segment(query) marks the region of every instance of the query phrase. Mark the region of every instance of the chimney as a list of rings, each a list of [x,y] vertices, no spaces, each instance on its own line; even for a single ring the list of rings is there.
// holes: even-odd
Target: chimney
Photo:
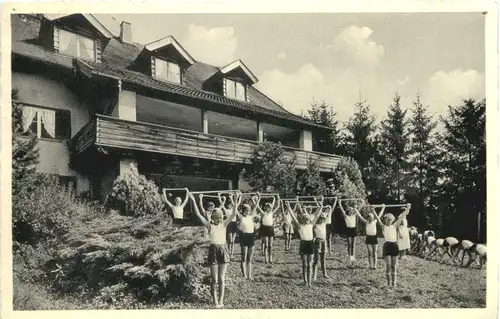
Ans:
[[[123,42],[132,43],[132,36],[131,27],[131,23],[124,21],[122,21],[120,27],[120,40]]]

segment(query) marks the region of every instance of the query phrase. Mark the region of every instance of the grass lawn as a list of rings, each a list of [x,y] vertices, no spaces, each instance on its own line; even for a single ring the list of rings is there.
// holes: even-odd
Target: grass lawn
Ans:
[[[356,251],[357,259],[352,265],[347,259],[345,240],[339,237],[334,240],[333,253],[327,257],[327,267],[329,279],[323,278],[319,269],[318,278],[311,288],[305,287],[302,281],[300,259],[298,252],[299,240],[294,240],[292,250],[285,252],[283,239],[275,239],[274,265],[266,265],[260,249],[260,240],[256,242],[253,267],[254,281],[250,282],[241,276],[240,267],[239,245],[235,245],[235,256],[228,268],[225,304],[225,309],[262,309],[279,308],[283,309],[304,308],[454,308],[480,308],[486,306],[486,266],[481,270],[475,268],[463,268],[411,256],[399,262],[398,273],[398,286],[394,289],[388,288],[385,277],[385,261],[379,258],[377,270],[367,269],[366,250],[363,237],[359,237]],[[171,302],[160,308],[180,309],[212,308],[209,295],[206,300],[196,303]],[[381,256],[381,245],[379,245],[379,256]]]

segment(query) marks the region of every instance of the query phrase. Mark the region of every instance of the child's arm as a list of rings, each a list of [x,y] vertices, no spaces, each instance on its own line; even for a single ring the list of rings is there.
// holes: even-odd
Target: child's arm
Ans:
[[[368,223],[366,219],[365,220],[361,214],[360,214],[359,210],[355,207],[354,209],[356,214],[361,221],[366,224]]]
[[[408,216],[409,210],[411,206],[412,205],[408,204],[405,209],[398,217],[398,219],[392,224],[396,227],[399,227],[404,217],[406,217],[407,214]]]
[[[339,200],[339,206],[342,214],[345,219],[347,216],[344,208],[342,204],[342,200]]]
[[[200,194],[199,197],[199,207],[200,211],[204,214],[206,214],[206,212],[203,205],[203,194]]]
[[[182,208],[184,208],[187,203],[189,199],[188,195],[189,191],[189,189],[188,188],[184,188],[184,189],[186,193],[185,198],[181,205]]]
[[[377,218],[377,223],[382,227],[386,226],[382,223],[382,222],[380,218],[381,218],[382,214],[385,209],[385,204],[383,204],[382,209],[380,214],[375,214],[376,220]]]
[[[239,193],[237,194],[231,194],[229,197],[230,200],[233,206],[233,209],[231,213],[228,217],[224,222],[225,227],[226,226],[229,225],[229,224],[236,215],[237,214],[238,206],[239,199],[237,198],[241,195]]]
[[[312,221],[312,224],[315,225],[322,212],[323,208],[323,204],[321,203],[319,203],[319,207],[315,213]]]
[[[188,196],[191,200],[193,204],[195,212],[195,213],[198,218],[206,228],[210,230],[210,223],[202,216],[200,212],[197,204],[193,194],[189,192]]]
[[[218,198],[219,202],[219,208],[224,208],[225,211],[226,196],[225,198],[225,196],[221,196],[221,193],[217,193]]]
[[[168,206],[172,209],[174,209],[174,206],[168,199],[167,193],[165,189],[163,189],[163,196]],[[187,194],[186,197],[187,199]]]
[[[295,215],[295,212],[291,211],[290,212],[292,219],[292,220],[297,226],[301,226],[300,225]],[[297,205],[299,205],[298,203]]]
[[[272,200],[271,207],[272,205],[273,209],[276,202],[276,196],[275,198],[273,195]]]
[[[281,202],[280,197],[281,196],[277,195],[277,199],[278,199],[276,208],[273,211],[273,213],[277,213],[281,206]],[[276,202],[276,198],[273,197],[273,208],[275,203]]]

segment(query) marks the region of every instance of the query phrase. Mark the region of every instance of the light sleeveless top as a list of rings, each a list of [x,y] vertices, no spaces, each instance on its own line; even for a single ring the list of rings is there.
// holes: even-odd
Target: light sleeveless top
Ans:
[[[220,224],[216,225],[211,224],[210,227],[209,235],[210,243],[213,244],[218,245],[222,245],[226,243],[226,228],[224,224],[225,223],[218,223]]]
[[[241,218],[240,225],[240,230],[244,233],[254,233],[254,228],[255,228],[253,220],[253,217],[250,215]]]
[[[286,213],[288,214],[285,214],[284,219],[285,224],[288,226],[290,226],[292,223],[292,217],[290,213]]]
[[[462,243],[462,247],[465,249],[469,249],[474,245],[471,241],[467,240],[463,240]]]
[[[300,225],[298,232],[299,232],[300,239],[304,241],[312,241],[314,237],[313,234],[313,225],[311,224],[307,224],[305,225]]]
[[[377,226],[376,228],[377,222],[375,221],[371,221],[373,222],[368,222],[366,225],[366,235],[369,236],[375,236],[377,233]]]
[[[448,237],[444,240],[451,246],[458,244],[459,242],[456,238],[452,237]]]
[[[444,239],[440,239],[442,238],[436,240],[436,244],[439,246],[442,246],[444,243]]]
[[[174,206],[173,209],[173,215],[175,219],[183,219],[184,210],[182,206]]]
[[[481,244],[478,244],[476,247],[476,251],[480,256],[484,256],[486,253],[486,246]]]
[[[355,228],[356,226],[356,220],[357,216],[355,215],[346,215],[345,219],[346,225],[347,227],[351,228]]]
[[[395,226],[391,225],[392,226],[384,226],[383,230],[383,234],[386,242],[396,243],[397,241],[397,230]]]
[[[325,239],[326,239],[326,223],[323,223],[319,224],[315,224],[314,227],[314,233],[316,238]]]
[[[326,219],[326,225],[330,225],[331,223],[332,217],[332,213],[331,211],[327,214]]]
[[[273,226],[273,212],[268,212],[270,213],[264,213],[262,219],[262,224],[265,226]]]

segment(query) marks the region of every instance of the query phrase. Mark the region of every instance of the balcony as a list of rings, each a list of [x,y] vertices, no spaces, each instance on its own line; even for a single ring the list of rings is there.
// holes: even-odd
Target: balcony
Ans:
[[[143,122],[131,121],[101,115],[97,115],[96,120],[87,124],[73,137],[72,142],[73,156],[78,155],[93,145],[118,149],[130,150],[191,157],[237,163],[249,163],[254,148],[258,142],[204,133]],[[305,168],[309,157],[314,160],[319,160],[321,172],[330,172],[336,165],[341,156],[315,152],[310,152],[294,148],[284,147],[288,158],[292,158],[295,154],[297,161],[297,168]]]

